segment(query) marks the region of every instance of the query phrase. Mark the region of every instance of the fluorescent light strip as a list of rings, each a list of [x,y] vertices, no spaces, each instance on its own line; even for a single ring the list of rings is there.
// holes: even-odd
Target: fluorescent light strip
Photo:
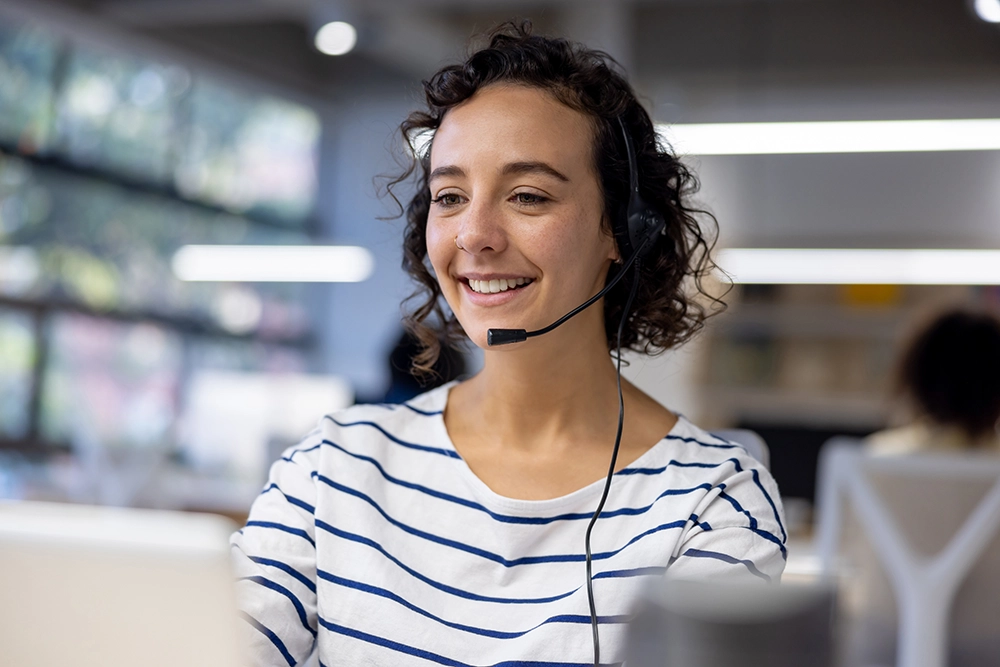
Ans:
[[[953,120],[914,120],[690,124],[657,124],[657,131],[681,154],[708,155],[795,154],[1000,150],[1000,119],[957,119]]]
[[[181,248],[173,255],[172,266],[174,273],[180,280],[189,281],[246,282],[359,282],[369,278],[374,268],[374,258],[367,249],[354,246],[275,246],[227,245],[189,245]]]
[[[883,284],[906,285],[1000,285],[1000,250],[953,250],[931,249],[912,250],[842,249],[806,249],[733,248],[721,250],[717,263],[738,284]]]

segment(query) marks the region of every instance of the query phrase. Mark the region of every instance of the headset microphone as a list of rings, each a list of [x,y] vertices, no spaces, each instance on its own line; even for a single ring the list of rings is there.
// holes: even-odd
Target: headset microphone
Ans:
[[[528,338],[542,335],[551,331],[590,306],[601,298],[617,284],[626,274],[628,270],[639,259],[640,253],[633,253],[629,259],[622,268],[606,286],[595,295],[576,308],[544,328],[532,331],[527,331],[523,329],[489,329],[487,333],[487,340],[488,346],[496,346],[519,342],[522,342]]]

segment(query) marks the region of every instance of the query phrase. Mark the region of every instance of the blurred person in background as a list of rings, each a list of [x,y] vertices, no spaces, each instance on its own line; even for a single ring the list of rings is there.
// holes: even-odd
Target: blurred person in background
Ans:
[[[707,317],[700,280],[712,270],[709,235],[690,201],[697,180],[657,136],[653,123],[619,68],[607,55],[567,41],[530,35],[530,24],[504,24],[463,63],[443,68],[424,83],[428,109],[411,114],[400,128],[407,141],[432,131],[432,141],[394,185],[414,174],[418,188],[405,209],[404,265],[419,285],[407,324],[422,345],[416,370],[432,369],[444,346],[466,337],[484,350],[484,369],[468,380],[446,384],[400,405],[359,405],[323,418],[318,427],[272,466],[268,485],[252,506],[247,526],[232,537],[241,603],[255,665],[297,665],[315,650],[321,665],[595,664],[622,661],[628,617],[643,591],[664,575],[776,582],[784,567],[786,537],[778,491],[768,471],[738,446],[715,437],[665,408],[618,375],[610,353],[623,348],[652,353],[675,347],[695,335]],[[627,135],[635,148],[640,195],[666,222],[640,267],[622,249],[621,229],[631,197]],[[489,327],[541,329],[596,295],[618,274],[623,276],[606,297],[550,333],[502,348],[487,345]],[[607,484],[611,484],[607,507],[587,541]],[[624,422],[619,422],[619,385],[624,403]],[[588,578],[587,551],[592,551],[593,576]],[[621,442],[613,478],[608,468]]]
[[[1000,318],[991,312],[959,309],[942,313],[918,331],[901,355],[896,371],[895,393],[905,401],[913,418],[910,424],[872,434],[867,441],[872,451],[879,454],[899,454],[932,451],[980,450],[1000,453],[1000,434],[997,429],[1000,418]]]

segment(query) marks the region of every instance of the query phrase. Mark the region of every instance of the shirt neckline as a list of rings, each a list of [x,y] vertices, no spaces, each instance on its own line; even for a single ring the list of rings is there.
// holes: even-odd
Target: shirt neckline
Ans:
[[[472,470],[461,456],[451,439],[444,421],[444,413],[451,389],[458,384],[460,380],[453,380],[432,391],[428,397],[435,412],[433,418],[446,448],[455,453],[455,465],[459,475],[463,477],[479,500],[486,505],[527,516],[543,515],[567,507],[577,506],[582,502],[600,494],[603,490],[606,480],[603,476],[597,480],[567,494],[550,499],[536,500],[521,499],[505,496],[495,492]],[[648,466],[649,461],[658,458],[662,451],[670,446],[669,436],[676,436],[680,430],[686,428],[687,419],[682,415],[676,413],[677,420],[667,434],[623,470]],[[634,476],[620,475],[620,471],[615,475],[612,487]]]

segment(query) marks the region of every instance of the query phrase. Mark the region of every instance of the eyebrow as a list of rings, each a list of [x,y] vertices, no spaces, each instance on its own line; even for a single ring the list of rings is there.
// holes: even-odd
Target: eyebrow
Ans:
[[[547,175],[563,182],[569,182],[569,178],[548,164],[540,161],[522,161],[505,164],[501,170],[501,175],[516,175],[534,173]],[[446,165],[433,170],[428,177],[428,183],[439,177],[452,176],[462,177],[467,174],[457,165]]]
[[[554,168],[544,162],[536,161],[519,162],[509,163],[504,166],[501,173],[505,175],[536,173],[544,174],[555,178],[564,182],[568,182],[569,178]]]

